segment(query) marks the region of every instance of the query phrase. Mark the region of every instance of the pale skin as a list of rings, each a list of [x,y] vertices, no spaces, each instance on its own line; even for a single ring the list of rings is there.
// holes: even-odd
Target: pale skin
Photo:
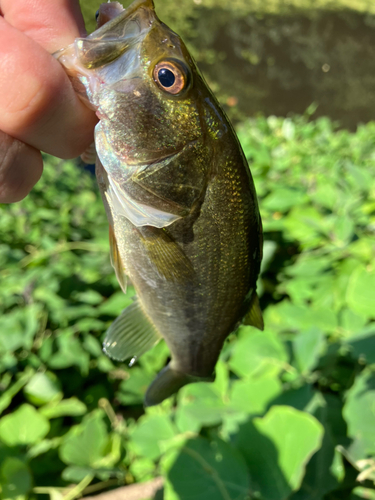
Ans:
[[[84,24],[78,0],[0,0],[0,203],[16,202],[24,198],[40,178],[43,168],[41,151],[63,158],[73,158],[80,155],[93,142],[93,131],[97,119],[93,111],[89,110],[77,97],[62,67],[51,54],[74,41],[77,36],[85,36]]]

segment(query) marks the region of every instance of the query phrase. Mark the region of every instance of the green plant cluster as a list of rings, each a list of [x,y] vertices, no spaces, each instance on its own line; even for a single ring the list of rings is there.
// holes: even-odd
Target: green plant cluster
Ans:
[[[339,130],[325,117],[313,122],[305,116],[292,118],[259,117],[242,124],[238,132],[255,179],[264,226],[264,258],[259,288],[266,326],[264,333],[243,325],[228,339],[216,368],[216,382],[189,385],[161,405],[143,410],[142,399],[148,385],[167,360],[169,353],[163,342],[144,355],[134,367],[114,363],[102,353],[101,343],[106,327],[132,300],[134,289],[130,286],[125,296],[120,290],[109,262],[106,219],[94,178],[74,164],[47,157],[43,179],[23,202],[0,208],[0,499],[5,500],[44,498],[73,500],[79,496],[163,476],[165,500],[289,500],[355,500],[375,497],[375,236],[375,122],[359,127],[356,133]]]

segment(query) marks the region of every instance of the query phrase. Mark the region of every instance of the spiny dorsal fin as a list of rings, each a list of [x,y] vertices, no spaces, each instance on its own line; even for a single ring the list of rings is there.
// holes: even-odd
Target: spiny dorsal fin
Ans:
[[[142,242],[150,259],[155,266],[159,274],[168,281],[180,283],[192,278],[194,274],[194,269],[190,261],[183,251],[173,239],[168,235],[164,229],[148,227],[140,228],[140,232],[142,236]]]
[[[127,283],[127,277],[125,273],[125,269],[119,252],[117,243],[113,228],[110,224],[109,229],[110,255],[111,263],[115,271],[117,279],[124,293],[126,293]]]
[[[249,309],[246,315],[243,320],[243,324],[253,326],[263,331],[264,329],[264,324],[261,310],[260,308],[259,299],[256,293],[254,291],[251,301]]]
[[[111,325],[107,331],[103,344],[103,350],[111,358],[121,361],[128,359],[132,359],[131,364],[134,364],[135,360],[152,347],[162,338],[143,311],[139,301],[137,300],[126,308],[121,314]]]

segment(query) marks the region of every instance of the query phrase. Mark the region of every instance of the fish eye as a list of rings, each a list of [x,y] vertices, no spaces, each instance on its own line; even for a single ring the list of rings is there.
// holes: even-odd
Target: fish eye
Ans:
[[[163,90],[173,95],[179,94],[182,91],[187,88],[189,82],[187,69],[179,62],[177,62],[171,60],[167,61],[162,61],[155,65],[153,72],[153,77],[156,84]]]

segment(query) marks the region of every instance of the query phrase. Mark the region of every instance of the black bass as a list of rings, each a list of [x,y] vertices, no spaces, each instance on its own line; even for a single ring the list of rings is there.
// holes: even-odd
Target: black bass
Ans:
[[[213,379],[214,368],[225,339],[241,320],[262,329],[263,322],[256,293],[256,284],[262,256],[262,227],[252,177],[240,145],[231,125],[200,73],[180,37],[157,18],[152,0],[135,0],[126,10],[115,2],[102,5],[98,13],[99,29],[84,39],[79,39],[56,55],[71,77],[77,91],[88,100],[100,119],[95,131],[95,144],[97,153],[96,174],[110,226],[111,258],[119,283],[125,291],[127,275],[136,289],[137,299],[115,320],[106,333],[103,350],[115,360],[136,359],[163,337],[171,351],[171,360],[148,388],[144,405],[157,405],[187,383]]]

